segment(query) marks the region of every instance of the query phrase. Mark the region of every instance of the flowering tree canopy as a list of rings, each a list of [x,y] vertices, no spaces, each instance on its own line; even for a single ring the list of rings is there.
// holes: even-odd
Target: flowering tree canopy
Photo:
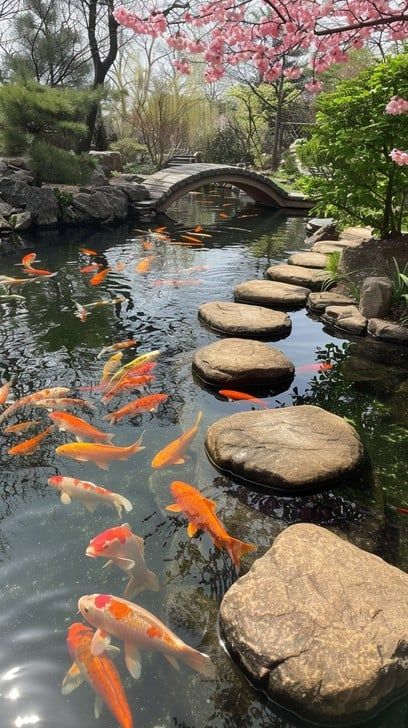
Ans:
[[[408,101],[398,96],[393,96],[390,100],[385,109],[385,113],[390,115],[397,116],[408,112]],[[394,148],[390,153],[391,159],[399,166],[403,166],[408,165],[408,153],[399,149]]]
[[[348,50],[361,48],[375,34],[381,33],[382,40],[403,40],[408,37],[408,0],[171,0],[159,8],[154,0],[150,0],[152,4],[144,17],[130,12],[124,7],[119,7],[114,14],[117,21],[137,33],[163,37],[169,46],[179,53],[174,65],[182,72],[189,73],[190,65],[189,56],[201,54],[206,64],[205,78],[211,82],[222,78],[227,67],[251,62],[265,81],[272,81],[284,74],[287,78],[296,79],[301,75],[305,59],[313,71],[313,77],[308,86],[309,91],[317,91],[321,87],[315,76],[334,63],[346,60]]]

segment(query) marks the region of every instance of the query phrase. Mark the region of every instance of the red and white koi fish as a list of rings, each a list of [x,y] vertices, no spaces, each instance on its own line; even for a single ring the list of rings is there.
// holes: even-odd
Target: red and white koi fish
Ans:
[[[159,591],[159,584],[157,575],[146,568],[144,553],[144,542],[143,538],[133,533],[128,523],[109,529],[95,536],[90,542],[86,550],[86,555],[92,558],[102,557],[110,559],[104,566],[112,564],[124,571],[130,578],[124,593],[124,598],[131,599],[137,594],[147,589],[154,591]]]
[[[120,676],[114,664],[105,653],[98,656],[92,655],[91,645],[94,634],[93,630],[81,623],[74,623],[69,627],[67,635],[67,647],[73,663],[62,683],[61,691],[63,695],[69,694],[85,681],[95,693],[95,717],[98,718],[105,703],[121,728],[133,728],[133,721],[131,711],[123,687]],[[117,648],[109,646],[107,652],[118,652]]]
[[[58,399],[63,397],[70,392],[70,389],[65,387],[55,387],[41,390],[21,398],[7,407],[0,416],[0,424],[8,417],[9,417],[22,407],[26,406],[30,406],[42,400],[51,398]]]
[[[97,444],[85,442],[73,442],[62,445],[56,448],[56,453],[71,458],[80,462],[85,462],[92,461],[101,469],[108,470],[110,461],[119,460],[126,461],[133,455],[146,448],[141,445],[143,432],[139,439],[134,443],[126,447],[122,447],[104,444]]]
[[[39,407],[44,408],[50,411],[57,409],[62,409],[72,407],[78,407],[88,409],[94,409],[94,405],[91,403],[89,401],[77,398],[66,398],[63,397],[59,398],[45,398],[41,400],[37,400],[31,405],[34,407]]]
[[[157,469],[168,467],[172,465],[185,464],[185,452],[196,435],[202,418],[202,412],[200,411],[197,416],[196,421],[192,427],[186,431],[178,438],[169,443],[154,456],[151,463],[152,468]]]
[[[76,439],[80,442],[84,440],[92,440],[96,442],[100,442],[111,443],[114,434],[102,432],[82,419],[70,414],[61,411],[51,412],[49,416],[53,423],[56,425],[60,432],[69,432],[75,435]]]
[[[160,394],[152,394],[135,400],[116,411],[105,416],[104,419],[108,421],[112,424],[116,424],[120,420],[127,416],[132,416],[143,413],[155,411],[160,404],[168,400],[168,395],[159,393]]]
[[[106,347],[103,347],[97,356],[97,360],[101,358],[108,353],[112,353],[126,349],[136,347],[139,342],[133,339],[129,339],[122,342],[118,342]]]
[[[328,371],[332,369],[334,365],[332,363],[314,362],[316,363],[306,364],[296,368],[296,373],[306,373],[315,371],[320,372]]]
[[[129,513],[133,508],[131,502],[123,496],[87,481],[83,481],[75,478],[57,475],[48,478],[48,485],[56,488],[61,494],[61,502],[64,504],[70,504],[72,500],[79,500],[87,510],[93,513],[97,505],[104,504],[110,506],[117,512],[120,519],[122,516],[122,509]]]
[[[140,649],[145,649],[161,653],[175,668],[179,669],[177,659],[181,660],[194,670],[209,678],[214,677],[214,666],[209,656],[199,652],[186,644],[179,638],[155,616],[138,605],[121,598],[104,594],[94,594],[81,597],[78,602],[78,609],[89,624],[97,629],[92,641],[91,649],[93,654],[97,655],[102,653],[110,641],[111,634],[124,642],[126,667],[134,679],[140,678],[141,670]]]
[[[16,456],[29,455],[35,452],[38,448],[43,440],[52,432],[53,428],[54,427],[50,426],[44,431],[35,436],[20,443],[14,446],[8,450],[8,454],[12,456]]]
[[[212,539],[216,547],[227,551],[237,571],[240,567],[240,560],[243,555],[256,551],[257,546],[243,542],[229,535],[222,523],[215,513],[216,503],[205,497],[193,486],[187,483],[179,481],[175,481],[169,486],[176,503],[166,506],[166,510],[175,513],[184,512],[189,522],[187,532],[189,537],[193,537],[198,531],[202,530],[208,533]]]
[[[223,390],[225,389],[217,391],[220,395],[229,399],[229,400],[236,401],[244,400],[260,406],[260,407],[268,409],[268,405],[261,399],[253,396],[249,394],[232,390]]]

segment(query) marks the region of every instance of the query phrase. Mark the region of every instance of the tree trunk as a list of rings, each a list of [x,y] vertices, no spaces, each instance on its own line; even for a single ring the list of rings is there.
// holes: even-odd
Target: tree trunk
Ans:
[[[271,166],[274,171],[279,167],[280,160],[281,140],[281,133],[282,113],[284,97],[283,91],[284,83],[284,78],[282,74],[277,90],[277,98],[276,111],[274,125],[274,130],[273,143],[271,157]]]

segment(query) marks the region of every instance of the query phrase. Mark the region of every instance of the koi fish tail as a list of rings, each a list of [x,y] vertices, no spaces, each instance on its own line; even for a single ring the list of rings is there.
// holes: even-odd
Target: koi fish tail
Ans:
[[[239,540],[231,537],[224,544],[227,551],[235,567],[239,572],[240,564],[240,560],[245,554],[253,552],[257,550],[256,546]]]
[[[110,425],[112,425],[116,424],[116,417],[115,413],[111,413],[104,416],[103,419],[109,422]]]
[[[103,439],[103,441],[107,443],[112,444],[112,439],[114,438],[115,434],[116,433],[105,433],[105,435]]]
[[[129,448],[127,448],[129,453],[133,454],[138,452],[143,449],[146,449],[141,445],[144,434],[144,430],[140,437],[134,444],[129,446]]]
[[[127,585],[124,593],[123,598],[131,600],[134,597],[139,593],[145,590],[145,589],[157,592],[160,589],[159,582],[157,575],[151,571],[147,571],[146,578],[142,584],[133,578],[130,579]]]
[[[117,510],[120,519],[122,516],[122,508],[123,510],[124,508],[125,512],[130,512],[133,508],[133,506],[131,502],[126,498],[125,497],[120,495],[116,495],[114,502],[115,507]]]
[[[190,668],[208,678],[215,678],[215,667],[209,656],[194,649],[185,644],[183,649],[179,654],[180,659],[187,664]]]

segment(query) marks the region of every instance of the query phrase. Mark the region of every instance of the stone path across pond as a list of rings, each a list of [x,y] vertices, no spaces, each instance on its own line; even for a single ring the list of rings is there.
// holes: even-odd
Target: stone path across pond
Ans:
[[[210,329],[229,335],[280,338],[289,335],[292,325],[291,320],[287,314],[281,311],[275,311],[264,307],[231,302],[215,301],[201,305],[198,311],[199,319],[205,323]]]

